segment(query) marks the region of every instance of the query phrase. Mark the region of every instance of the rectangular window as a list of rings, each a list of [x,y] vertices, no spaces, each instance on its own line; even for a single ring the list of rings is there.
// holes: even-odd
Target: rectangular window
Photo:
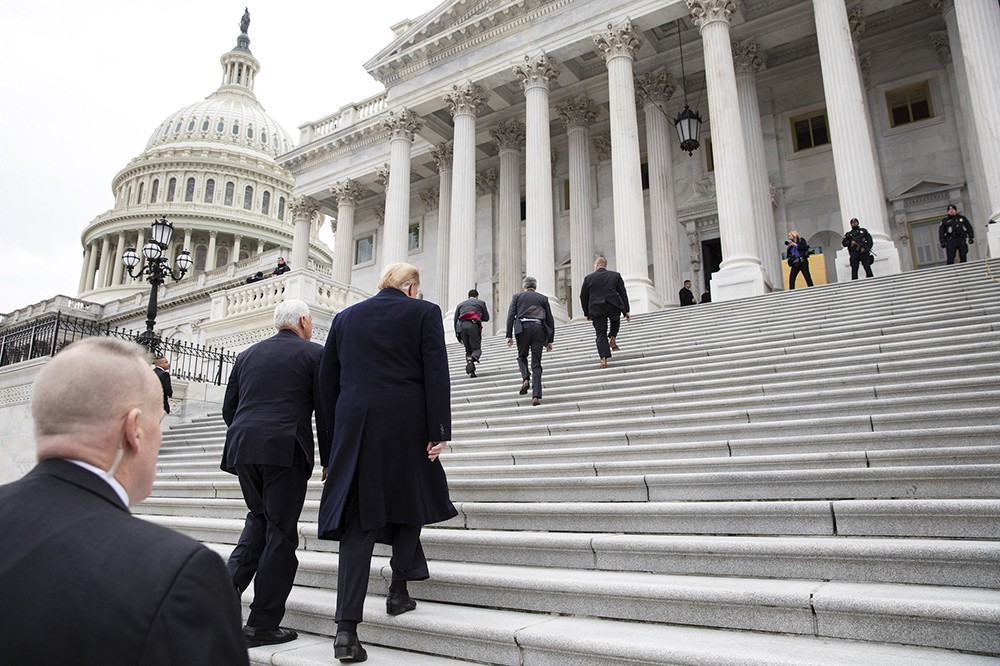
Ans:
[[[822,145],[829,144],[830,140],[827,122],[824,110],[799,116],[791,119],[791,123],[794,145],[794,151],[797,152]]]
[[[897,89],[886,92],[886,101],[891,127],[895,127],[934,117],[928,81],[925,81],[915,85]]]
[[[563,182],[563,211],[569,211],[571,206],[571,199],[570,182],[567,178]]]
[[[650,184],[649,169],[648,162],[644,161],[640,165],[640,173],[642,186],[642,190],[645,191],[649,190]]]
[[[355,240],[355,251],[354,264],[357,265],[368,263],[373,261],[373,246],[374,236],[366,236]]]
[[[712,141],[710,137],[706,137],[704,142],[706,161],[706,172],[710,173],[714,171],[714,154]]]
[[[409,225],[408,232],[408,251],[413,252],[420,249],[421,245],[420,223],[414,223]]]
[[[526,199],[523,195],[520,201],[520,220],[525,221],[527,216]]]

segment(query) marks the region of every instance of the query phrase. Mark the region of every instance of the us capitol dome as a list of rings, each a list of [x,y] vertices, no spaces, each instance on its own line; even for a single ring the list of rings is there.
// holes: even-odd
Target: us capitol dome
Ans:
[[[94,219],[82,233],[84,257],[78,297],[103,304],[149,289],[145,282],[129,277],[120,260],[126,248],[141,248],[147,240],[151,222],[162,215],[176,228],[167,254],[171,262],[184,249],[190,251],[194,264],[188,278],[204,272],[208,278],[236,277],[259,269],[255,257],[276,250],[287,257],[292,247],[292,175],[275,160],[295,147],[287,132],[267,114],[252,90],[261,65],[249,50],[249,13],[244,14],[236,47],[222,56],[222,85],[204,100],[185,106],[166,118],[151,134],[144,151],[113,178],[114,208]],[[309,247],[309,264],[331,264],[332,252],[317,236],[322,216],[312,222]]]

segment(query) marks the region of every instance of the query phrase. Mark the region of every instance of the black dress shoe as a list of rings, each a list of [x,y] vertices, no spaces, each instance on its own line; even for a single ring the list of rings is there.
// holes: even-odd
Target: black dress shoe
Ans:
[[[475,376],[475,364],[471,360],[466,363],[465,372],[470,375]]]
[[[260,629],[248,626],[244,626],[242,630],[249,648],[265,645],[271,645],[289,642],[297,638],[297,632],[294,630],[280,627],[273,630]]]
[[[519,395],[526,395],[530,387],[530,380],[526,379],[523,382],[519,391]]]
[[[336,637],[334,646],[335,658],[342,662],[364,662],[367,658],[367,653],[361,644],[356,634],[345,631],[338,631]]]
[[[392,616],[396,616],[415,609],[416,607],[416,601],[411,598],[408,594],[402,593],[389,593],[386,599],[386,603],[387,613]]]

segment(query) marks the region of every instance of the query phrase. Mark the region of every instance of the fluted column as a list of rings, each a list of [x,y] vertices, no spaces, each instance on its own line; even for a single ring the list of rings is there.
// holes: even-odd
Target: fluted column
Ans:
[[[450,93],[443,98],[452,113],[454,125],[452,192],[449,233],[449,268],[447,301],[439,305],[449,314],[465,297],[467,291],[476,285],[475,257],[476,241],[476,172],[475,168],[476,116],[486,101],[485,92],[482,87],[471,82],[461,86],[455,85]]]
[[[237,233],[234,237],[234,241],[231,260],[231,263],[239,263],[239,255],[241,251],[242,236]]]
[[[262,255],[265,249],[265,243],[263,239],[258,239],[256,255]]]
[[[452,145],[447,142],[437,146],[431,154],[437,166],[439,174],[438,213],[438,231],[436,261],[436,290],[435,301],[446,310],[449,296],[450,228],[451,222],[452,186],[452,162],[453,158]]]
[[[114,268],[113,267],[112,285],[117,286],[122,284],[124,265],[121,259],[125,249],[125,232],[119,232],[113,256]]]
[[[318,204],[314,199],[305,196],[293,197],[290,203],[294,225],[292,251],[288,262],[293,269],[307,268],[308,263],[310,232],[313,218],[318,213]]]
[[[209,243],[207,253],[205,268],[206,271],[214,270],[217,267],[216,262],[216,249],[218,232],[214,230],[209,232]]]
[[[901,272],[899,256],[889,234],[887,208],[864,91],[845,4],[826,0],[813,0],[813,4],[827,113],[842,222],[845,230],[849,228],[849,219],[857,217],[873,236],[876,259],[875,275],[882,275]],[[843,248],[838,254],[838,280],[846,280],[847,249]]]
[[[769,285],[780,283],[782,274],[778,261],[780,257],[779,245],[776,237],[770,187],[757,89],[757,74],[766,64],[763,51],[755,40],[749,40],[741,44],[732,43],[737,89],[748,162],[754,227],[757,231],[758,253],[765,275],[765,279]]]
[[[567,319],[566,310],[555,296],[554,223],[552,189],[549,95],[549,82],[558,78],[559,70],[544,52],[533,58],[526,55],[524,64],[514,66],[513,71],[518,77],[524,90],[526,101],[525,133],[526,137],[526,273],[538,281],[537,291],[548,296],[554,319],[563,324]]]
[[[331,188],[331,192],[334,196],[338,204],[337,223],[335,236],[332,275],[333,280],[346,285],[351,285],[354,243],[353,239],[356,205],[362,193],[362,189],[356,181],[348,179],[338,183]]]
[[[718,217],[723,256],[720,271],[710,277],[713,301],[723,301],[764,294],[767,287],[758,253],[758,243],[751,210],[747,204],[751,199],[747,156],[741,120],[730,36],[730,22],[738,7],[734,0],[686,0],[693,20],[701,32],[706,70],[706,84],[713,141]]]
[[[965,68],[976,129],[979,139],[987,202],[986,208],[989,212],[988,242],[991,257],[1000,257],[1000,100],[997,92],[1000,88],[1000,75],[997,64],[1000,60],[1000,6],[993,0],[964,0],[954,3]],[[975,221],[981,225],[984,221]]]
[[[145,244],[145,236],[146,228],[139,228],[137,235],[137,242],[135,248],[141,257],[142,252],[142,248]],[[187,246],[183,249],[189,249]]]
[[[500,171],[499,175],[498,264],[498,301],[493,308],[500,314],[504,314],[514,294],[521,290],[522,267],[520,227],[520,177],[519,173],[520,153],[525,144],[525,127],[523,123],[514,120],[507,123],[501,123],[489,132],[499,151]]]
[[[577,99],[569,98],[563,106],[557,107],[557,113],[567,128],[569,161],[571,296],[574,300],[573,310],[582,318],[582,312],[577,305],[584,277],[592,270],[594,255],[594,240],[593,219],[591,203],[592,199],[590,172],[589,127],[597,119],[598,108],[590,98],[582,97]]]
[[[102,245],[100,261],[100,276],[99,287],[103,288],[110,285],[110,263],[112,260],[110,250],[110,236],[104,235],[102,239]]]
[[[390,167],[391,177],[386,195],[386,205],[385,224],[382,247],[382,269],[392,263],[406,261],[408,254],[408,233],[410,214],[410,189],[411,155],[414,136],[422,127],[418,117],[404,107],[397,113],[390,112],[390,118],[382,122],[382,127],[390,133]]]
[[[633,64],[635,53],[641,44],[638,32],[627,19],[617,26],[609,24],[607,30],[594,37],[594,41],[607,63],[612,146],[612,179],[615,243],[615,269],[621,273],[628,291],[632,312],[640,313],[658,309],[663,305],[649,277],[637,118],[633,77]]]
[[[677,220],[676,201],[672,165],[673,144],[675,135],[666,112],[666,104],[676,90],[676,82],[664,68],[656,72],[641,75],[637,89],[637,98],[643,108],[645,119],[649,181],[650,216],[654,278],[654,285],[664,307],[676,307],[680,304],[673,295],[679,290],[682,278],[680,258],[682,230]]]
[[[95,258],[93,244],[88,242],[85,247],[81,270],[81,274],[78,287],[78,294],[89,290],[91,285],[93,270],[93,262]]]

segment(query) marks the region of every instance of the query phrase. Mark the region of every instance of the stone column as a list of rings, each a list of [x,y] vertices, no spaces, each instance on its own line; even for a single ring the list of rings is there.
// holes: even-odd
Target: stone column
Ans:
[[[119,232],[113,257],[114,264],[112,280],[112,285],[117,286],[122,284],[122,280],[124,269],[124,265],[121,259],[125,249],[125,232]]]
[[[758,243],[751,210],[747,204],[751,199],[748,165],[732,56],[730,22],[737,9],[737,3],[732,0],[686,0],[693,20],[701,32],[706,70],[706,83],[712,131],[719,226],[723,255],[720,271],[711,276],[712,301],[734,300],[766,293],[767,287],[758,253]]]
[[[334,196],[338,204],[337,225],[335,235],[332,275],[333,280],[346,285],[351,285],[353,258],[353,233],[355,218],[356,204],[362,193],[362,189],[356,181],[348,179],[338,183],[331,188],[331,192]]]
[[[675,190],[672,168],[673,145],[676,136],[666,111],[666,105],[676,89],[676,82],[664,68],[656,72],[643,74],[639,79],[637,97],[644,110],[649,174],[650,217],[654,276],[654,285],[664,307],[676,307],[680,304],[673,296],[680,288],[682,277],[680,258],[681,246],[681,228],[677,219]]]
[[[964,67],[967,78],[972,110],[979,139],[989,220],[974,221],[981,230],[983,222],[989,223],[987,234],[990,258],[1000,257],[1000,100],[997,92],[1000,88],[1000,75],[997,65],[1000,60],[1000,7],[994,0],[964,0],[953,4],[964,60],[959,66]]]
[[[137,235],[136,251],[142,256],[142,248],[145,243],[145,228],[139,228]]]
[[[256,254],[259,255],[263,254],[265,249],[265,243],[263,239],[258,239],[257,248]]]
[[[185,229],[184,240],[184,249],[189,251],[193,256],[194,252],[194,248],[192,246],[192,237],[193,231],[190,229]],[[140,237],[144,239],[144,230],[140,232]]]
[[[598,108],[589,97],[568,98],[566,104],[557,108],[557,113],[567,128],[568,140],[569,166],[571,297],[578,303],[584,277],[593,270],[594,256],[594,240],[589,143],[589,127],[597,118]],[[571,309],[582,317],[582,309],[575,304]]]
[[[102,288],[110,286],[110,269],[112,260],[110,250],[110,237],[106,234],[102,239],[102,245],[100,261],[100,276],[99,287]]]
[[[82,293],[90,289],[92,284],[95,255],[94,249],[92,243],[86,243],[85,248],[80,279],[78,287],[78,294]]]
[[[310,197],[300,196],[292,198],[289,204],[292,212],[294,230],[291,257],[287,259],[292,269],[308,268],[309,245],[311,228],[313,217],[318,213],[318,203]]]
[[[205,270],[208,271],[213,270],[217,267],[216,262],[216,251],[218,231],[213,230],[209,232],[209,243],[207,253]]]
[[[753,222],[757,231],[758,251],[768,288],[782,281],[782,272],[779,265],[780,254],[778,241],[775,234],[775,227],[760,111],[758,94],[756,86],[757,74],[766,65],[764,53],[756,40],[749,40],[741,44],[733,43],[733,54],[740,111],[748,161]]]
[[[451,222],[452,186],[452,164],[453,156],[452,145],[447,142],[437,146],[431,154],[437,166],[439,173],[438,212],[438,231],[436,261],[436,302],[443,306],[443,311],[447,310],[447,303],[449,296],[450,228]]]
[[[239,263],[239,255],[241,251],[242,236],[237,234],[238,235],[234,235],[234,241],[231,260],[231,263]]]
[[[876,275],[897,273],[901,271],[899,254],[890,237],[886,203],[865,96],[845,3],[813,0],[818,44],[841,216],[845,232],[849,227],[849,220],[855,216],[870,232],[874,241],[873,250],[877,257],[873,270]],[[837,254],[837,265],[841,269],[847,264],[847,248],[842,248]],[[849,278],[844,270],[838,270],[838,281]]]
[[[390,118],[382,122],[382,128],[390,133],[390,171],[392,175],[386,194],[386,207],[385,224],[382,248],[382,269],[392,263],[407,261],[408,255],[408,232],[410,216],[410,189],[411,155],[414,136],[422,127],[418,117],[406,108],[402,108],[398,113],[390,112]]]
[[[617,26],[609,25],[607,30],[593,38],[606,62],[608,74],[612,148],[612,179],[615,243],[615,269],[622,274],[628,292],[632,313],[641,313],[659,309],[662,303],[649,278],[644,209],[642,189],[637,117],[633,79],[633,64],[635,53],[641,45],[639,33],[627,19]]]
[[[526,274],[536,278],[538,284],[537,291],[546,295],[549,299],[554,319],[559,323],[565,323],[567,319],[566,311],[555,295],[554,224],[552,188],[549,95],[549,82],[558,78],[559,70],[544,52],[533,58],[526,56],[524,64],[515,66],[513,70],[520,80],[526,99],[526,120],[525,125],[526,147]]]
[[[490,132],[499,153],[498,251],[498,294],[494,309],[497,313],[496,330],[501,330],[500,319],[504,316],[512,298],[522,288],[520,220],[520,178],[519,171],[520,153],[525,144],[525,125],[514,119],[507,123],[501,123]]]
[[[476,184],[475,179],[476,115],[486,102],[485,90],[481,87],[470,82],[462,86],[455,85],[450,93],[443,98],[452,113],[454,125],[452,192],[449,229],[449,269],[447,301],[439,303],[450,319],[454,307],[464,299],[467,291],[476,285],[475,257],[476,237]]]

